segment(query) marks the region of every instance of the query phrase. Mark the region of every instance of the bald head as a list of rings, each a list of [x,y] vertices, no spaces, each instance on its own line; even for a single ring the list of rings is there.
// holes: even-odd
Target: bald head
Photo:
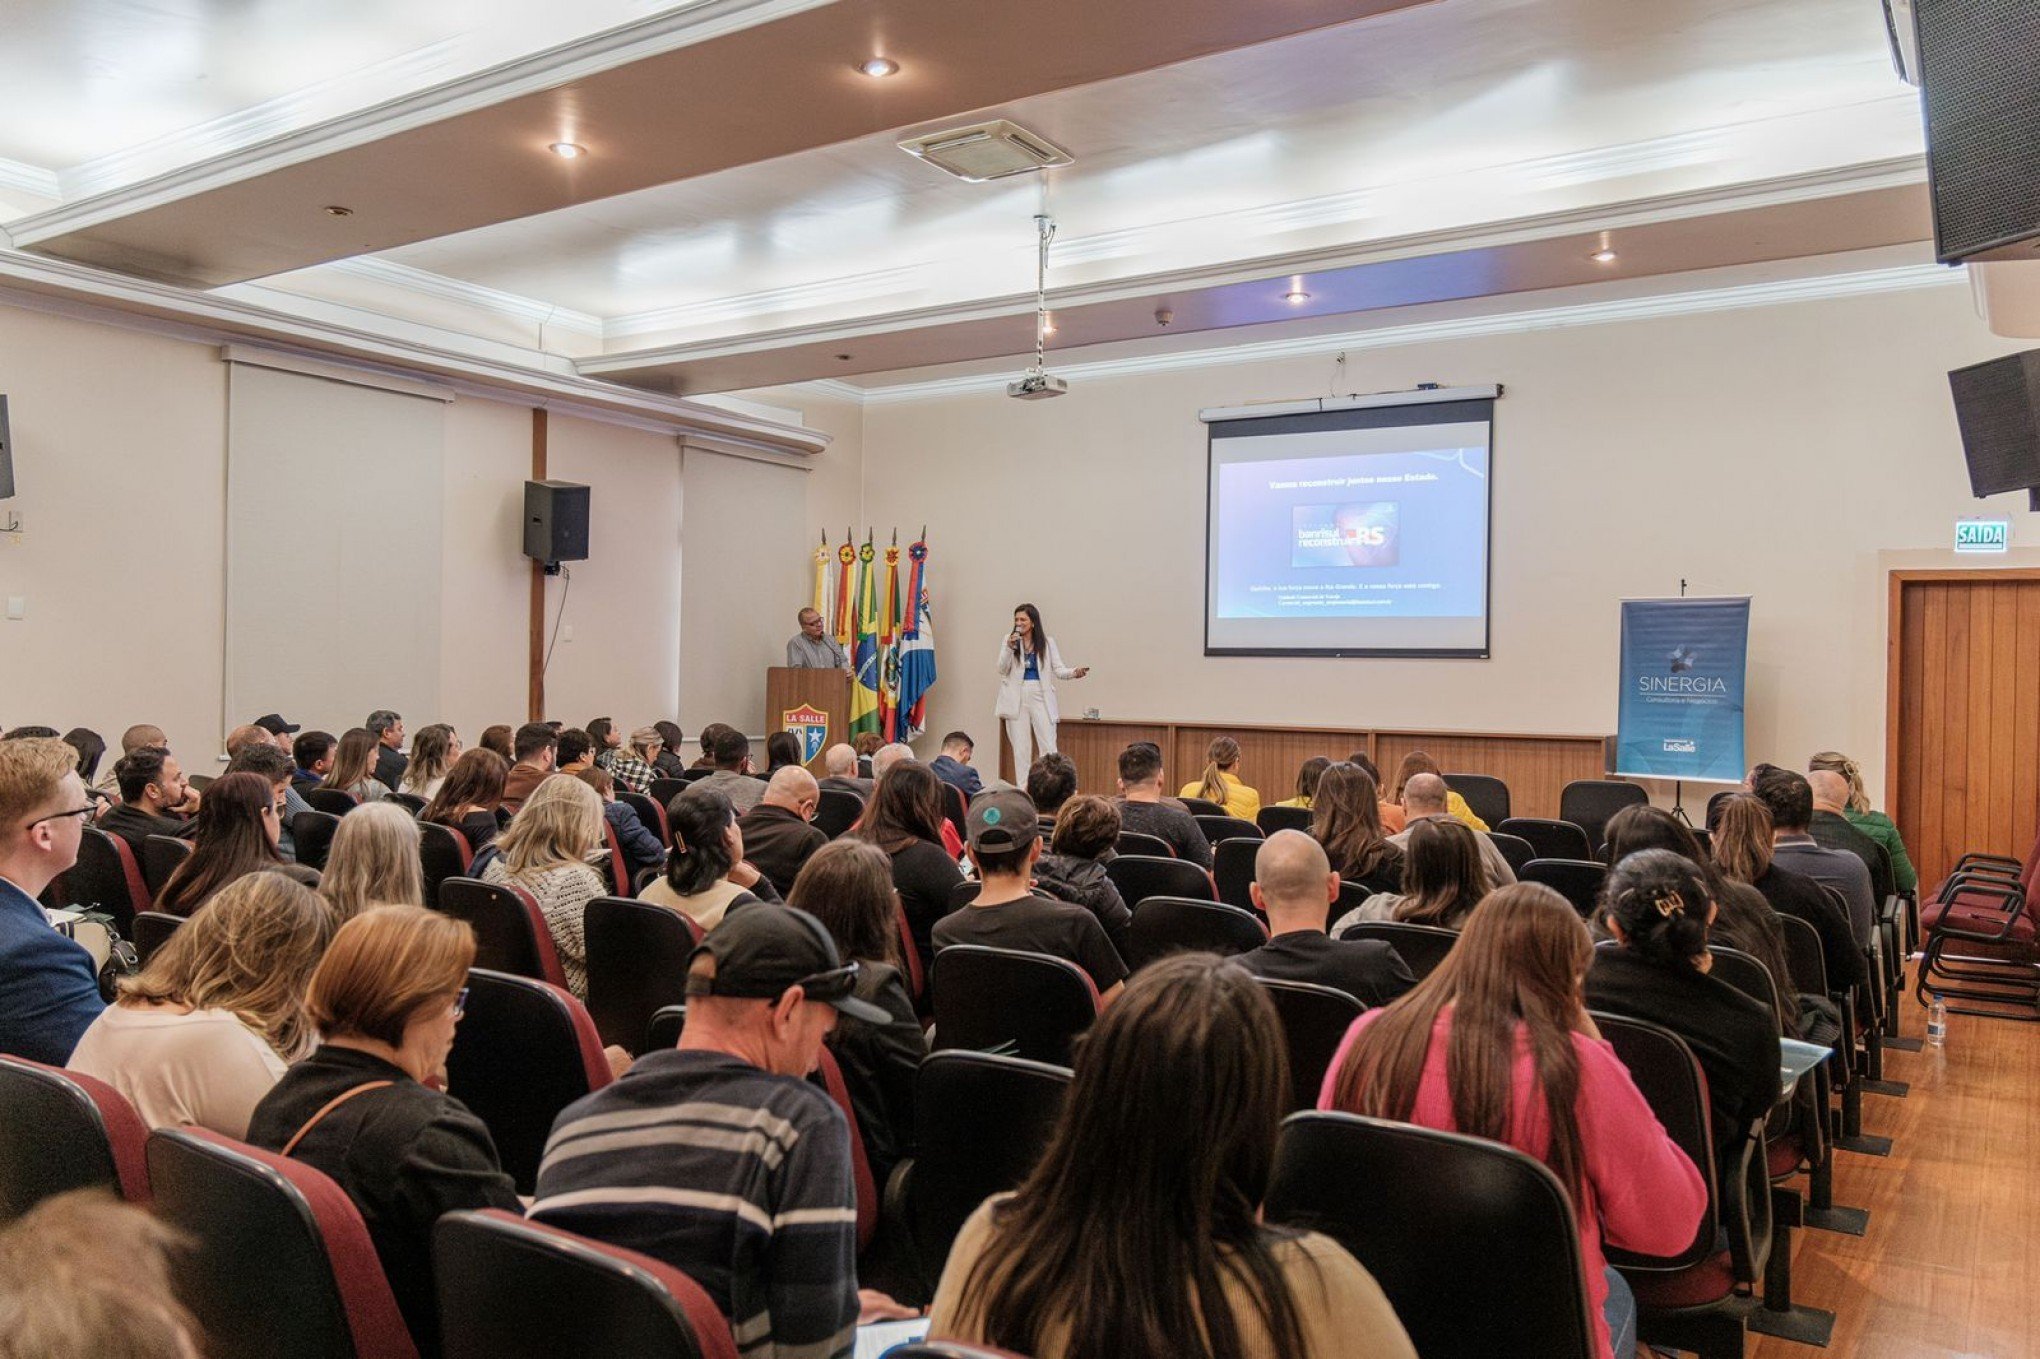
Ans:
[[[244,750],[257,745],[274,747],[274,742],[269,732],[264,728],[251,724],[234,728],[229,734],[226,741],[226,751],[230,759],[238,755]]]
[[[882,746],[872,757],[873,778],[882,777],[887,770],[900,762],[913,760],[914,754],[910,747],[901,743],[893,743]]]
[[[828,747],[823,756],[826,775],[832,777],[855,777],[857,769],[858,759],[855,748],[846,743],[838,743]]]
[[[138,749],[167,747],[167,740],[164,732],[160,727],[150,724],[138,724],[127,729],[121,737],[122,754],[131,754]]]
[[[794,812],[805,819],[811,817],[818,803],[819,789],[818,782],[810,772],[798,765],[789,765],[782,768],[771,776],[761,803]]]
[[[1850,788],[1846,777],[1837,771],[1825,770],[1813,770],[1805,776],[1811,791],[1815,810],[1840,813],[1844,810],[1850,793]]]
[[[1431,773],[1418,773],[1410,777],[1403,787],[1403,805],[1407,813],[1414,815],[1430,815],[1444,813],[1448,805],[1448,788],[1441,776]]]
[[[1267,838],[1257,852],[1251,898],[1269,918],[1271,935],[1303,929],[1324,930],[1330,904],[1338,895],[1338,880],[1321,845],[1303,831],[1282,830]]]

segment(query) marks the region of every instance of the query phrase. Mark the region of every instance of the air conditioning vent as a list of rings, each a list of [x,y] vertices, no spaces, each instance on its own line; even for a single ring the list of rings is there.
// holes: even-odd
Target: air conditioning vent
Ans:
[[[1041,137],[1007,120],[996,121],[943,131],[900,142],[901,149],[957,177],[972,183],[1074,163],[1072,156]]]

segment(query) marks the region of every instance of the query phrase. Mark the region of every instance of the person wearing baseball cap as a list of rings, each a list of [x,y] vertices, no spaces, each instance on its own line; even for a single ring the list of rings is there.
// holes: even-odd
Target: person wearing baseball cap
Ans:
[[[1094,913],[1032,889],[1032,873],[1042,851],[1039,821],[1032,802],[1019,790],[1003,789],[979,794],[970,804],[966,820],[967,849],[982,885],[973,901],[935,923],[930,937],[936,950],[963,943],[1048,954],[1074,963],[1089,973],[1103,1006],[1119,995],[1129,971]]]
[[[286,722],[279,714],[270,713],[256,719],[252,725],[266,731],[275,745],[286,753],[293,753],[294,735],[302,729],[300,725]]]
[[[889,1022],[886,1012],[853,996],[859,965],[842,960],[828,931],[811,914],[775,903],[753,902],[730,911],[691,954],[686,981],[687,1019],[676,1049],[646,1054],[616,1082],[569,1105],[557,1118],[538,1173],[531,1217],[651,1256],[687,1273],[711,1295],[748,1353],[848,1354],[859,1321],[915,1314],[881,1294],[856,1287],[857,1216],[848,1125],[834,1102],[807,1078],[839,1016],[877,1024]]]

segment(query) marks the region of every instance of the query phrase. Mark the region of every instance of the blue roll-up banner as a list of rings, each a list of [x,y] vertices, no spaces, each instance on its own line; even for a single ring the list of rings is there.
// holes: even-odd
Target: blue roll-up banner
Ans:
[[[1627,600],[1622,603],[1621,680],[1615,772],[1625,776],[1739,784],[1745,773],[1745,692],[1749,603],[1748,597]]]

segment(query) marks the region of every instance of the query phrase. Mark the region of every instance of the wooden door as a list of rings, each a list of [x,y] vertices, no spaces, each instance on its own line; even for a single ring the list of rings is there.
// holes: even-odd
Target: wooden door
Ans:
[[[1963,853],[1974,850],[2023,858],[2040,828],[2040,570],[1892,572],[1886,800],[1927,891]]]

